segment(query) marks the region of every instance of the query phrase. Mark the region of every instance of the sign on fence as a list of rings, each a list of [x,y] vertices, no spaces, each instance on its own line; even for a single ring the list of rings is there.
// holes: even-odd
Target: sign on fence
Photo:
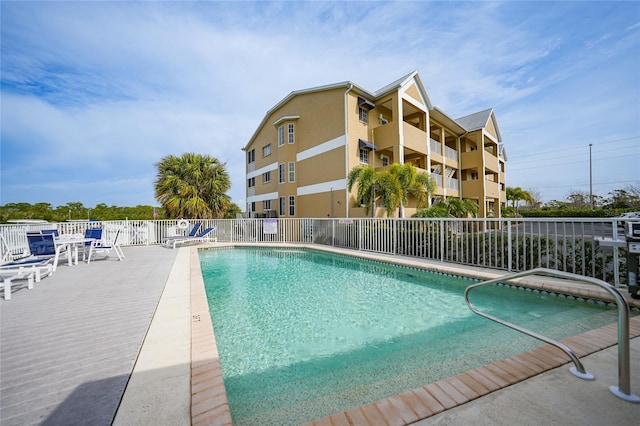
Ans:
[[[263,233],[266,234],[277,234],[277,230],[278,220],[276,219],[264,219],[263,222]]]

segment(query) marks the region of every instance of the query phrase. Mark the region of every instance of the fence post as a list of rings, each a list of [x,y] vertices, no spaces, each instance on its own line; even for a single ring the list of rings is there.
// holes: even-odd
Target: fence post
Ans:
[[[618,247],[614,245],[613,249],[613,253],[614,275],[614,286],[619,288],[620,284],[619,263],[619,258]],[[612,228],[612,238],[614,241],[618,239],[618,232],[617,221],[614,221]],[[603,272],[603,280],[606,278]]]
[[[445,251],[444,247],[445,237],[445,219],[441,219],[439,220],[440,226],[440,233],[439,231],[440,237],[440,257],[442,262],[444,262],[445,258]]]
[[[392,232],[393,240],[392,245],[393,243],[393,249],[392,253],[395,254],[397,254],[397,224],[399,219],[393,219],[392,224],[393,222]]]
[[[332,246],[335,246],[335,221],[334,219],[330,219],[331,223],[332,231]]]
[[[508,261],[508,266],[507,270],[512,272],[512,246],[512,234],[511,221],[509,218],[506,223],[507,227],[507,235],[508,243],[507,241]]]

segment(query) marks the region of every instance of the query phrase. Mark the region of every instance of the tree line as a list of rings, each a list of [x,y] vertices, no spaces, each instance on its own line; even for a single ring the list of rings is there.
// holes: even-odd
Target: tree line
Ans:
[[[617,189],[609,192],[607,197],[589,193],[585,191],[573,190],[568,193],[564,200],[552,200],[545,203],[541,203],[541,194],[535,190],[526,191],[519,187],[507,187],[506,192],[507,204],[512,203],[502,210],[505,217],[521,216],[528,217],[612,217],[628,211],[640,211],[640,183],[631,184],[621,189]]]

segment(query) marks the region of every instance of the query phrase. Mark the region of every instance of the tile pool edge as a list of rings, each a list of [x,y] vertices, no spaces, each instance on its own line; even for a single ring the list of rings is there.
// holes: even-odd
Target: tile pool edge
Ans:
[[[223,381],[215,338],[198,255],[197,247],[190,247],[190,254],[191,317],[191,425],[232,425],[230,410]]]
[[[381,418],[393,423],[409,424],[463,404],[570,362],[561,351],[550,346],[544,346],[533,350],[451,377],[360,407],[338,413],[310,422],[309,425],[334,424],[379,424]],[[306,244],[223,244],[218,243],[190,247],[192,336],[192,425],[227,425],[232,424],[230,411],[225,389],[199,261],[198,248],[253,247],[306,248],[402,265],[452,274],[488,279],[504,275],[505,271],[473,271],[471,267],[438,265],[428,262],[363,252],[354,252]],[[579,358],[618,344],[616,323],[562,340],[573,349]],[[640,336],[640,316],[630,320],[630,338]],[[581,289],[570,289],[579,293]]]

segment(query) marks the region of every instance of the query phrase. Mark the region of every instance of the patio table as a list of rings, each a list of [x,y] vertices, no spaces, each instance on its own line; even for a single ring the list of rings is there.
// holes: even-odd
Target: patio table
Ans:
[[[66,246],[67,250],[68,261],[70,266],[78,264],[78,251],[79,247],[83,247],[87,245],[86,243],[91,243],[97,239],[93,238],[86,238],[80,234],[76,235],[75,234],[67,235],[63,234],[58,237],[54,239],[56,245]],[[83,261],[84,259],[84,250],[83,252]]]

